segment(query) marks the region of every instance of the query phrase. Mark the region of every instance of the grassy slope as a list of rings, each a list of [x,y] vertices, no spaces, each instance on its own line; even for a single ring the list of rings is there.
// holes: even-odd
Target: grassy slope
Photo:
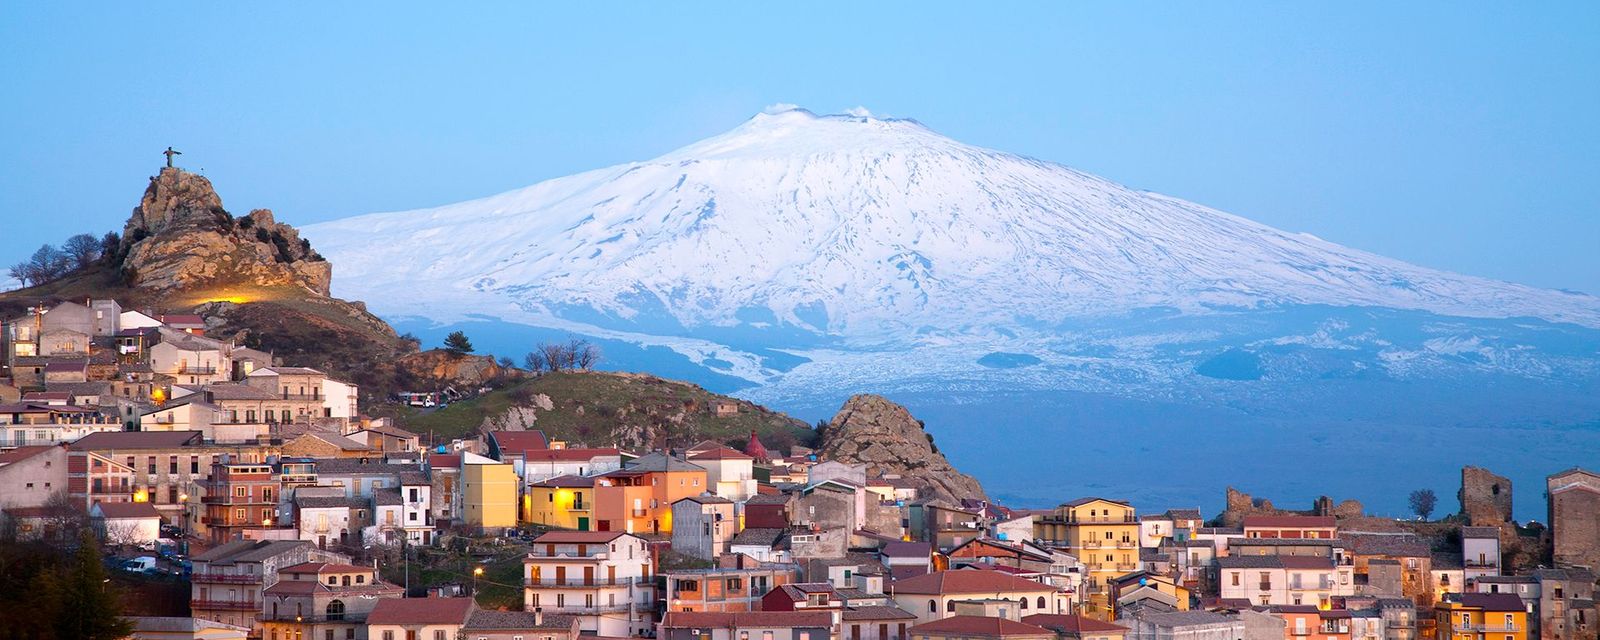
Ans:
[[[398,417],[408,429],[421,433],[433,433],[438,440],[473,435],[488,416],[496,416],[517,405],[527,405],[534,396],[542,394],[550,398],[553,410],[539,412],[535,426],[552,438],[596,446],[611,445],[607,438],[617,424],[661,426],[673,447],[686,447],[704,438],[743,445],[752,430],[760,434],[767,447],[776,450],[792,444],[809,444],[814,434],[806,423],[738,399],[742,410],[734,416],[716,417],[707,408],[712,399],[726,398],[691,384],[642,375],[585,372],[548,374],[440,410],[426,413],[405,409]]]

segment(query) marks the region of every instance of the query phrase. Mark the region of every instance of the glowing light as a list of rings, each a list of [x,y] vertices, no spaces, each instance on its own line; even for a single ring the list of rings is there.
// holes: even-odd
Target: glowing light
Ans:
[[[143,489],[138,489],[133,496],[133,502],[140,503],[148,502],[149,498],[148,492]]]
[[[474,577],[480,577],[484,574],[484,569],[481,565],[473,568]]]
[[[166,392],[163,388],[157,387],[151,391],[151,397],[152,401],[158,404],[163,403],[167,397]]]

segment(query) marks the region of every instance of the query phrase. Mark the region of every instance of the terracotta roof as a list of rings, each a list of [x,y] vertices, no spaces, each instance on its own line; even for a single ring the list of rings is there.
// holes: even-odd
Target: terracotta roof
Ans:
[[[1054,636],[1051,630],[1032,624],[1013,621],[1002,618],[967,615],[957,615],[913,626],[906,630],[908,634],[930,634],[990,637],[1021,636]]]
[[[96,504],[105,518],[112,519],[143,518],[159,518],[160,514],[153,505],[147,502],[108,502]]]
[[[465,629],[507,631],[549,629],[570,629],[577,616],[572,615],[544,614],[540,616],[532,612],[514,611],[474,610],[466,624]],[[535,622],[535,618],[541,618],[539,622]]]
[[[204,327],[204,320],[202,316],[195,314],[163,314],[155,318],[159,321],[170,326],[193,326]]]
[[[333,497],[321,497],[305,496],[295,498],[295,504],[298,508],[305,509],[332,508],[366,508],[368,504],[367,500],[362,498],[350,498],[341,496]]]
[[[1462,526],[1460,532],[1462,538],[1481,539],[1489,538],[1498,539],[1500,531],[1499,527],[1491,526]]]
[[[732,504],[732,501],[722,497],[710,494],[701,494],[682,498],[677,502],[686,501],[690,501],[702,504]]]
[[[379,599],[376,605],[367,618],[367,625],[437,624],[442,625],[462,625],[466,623],[473,608],[472,598],[433,598],[395,598]]]
[[[620,531],[552,531],[543,534],[533,540],[532,544],[598,544],[605,543],[627,534]]]
[[[746,528],[741,531],[731,540],[730,545],[743,545],[770,546],[776,543],[783,537],[785,530],[780,528]]]
[[[0,454],[0,465],[4,465],[21,461],[54,449],[56,445],[34,445],[20,447]]]
[[[69,448],[74,451],[91,451],[129,449],[168,449],[202,444],[202,431],[160,431],[138,432],[115,431],[92,433],[72,443]]]
[[[208,562],[214,564],[223,564],[241,562],[254,562],[273,557],[301,547],[311,546],[310,541],[296,540],[266,541],[244,540],[235,540],[212,548],[194,556],[193,560],[197,562]]]
[[[430,468],[448,468],[455,469],[460,467],[462,456],[459,454],[430,454],[428,457],[428,464]]]
[[[1021,618],[1022,622],[1042,627],[1066,634],[1072,634],[1084,632],[1101,632],[1128,631],[1127,627],[1077,615],[1061,614],[1033,614]]]
[[[1331,516],[1315,516],[1293,515],[1273,516],[1260,515],[1256,516],[1246,516],[1243,521],[1243,527],[1250,528],[1330,528],[1336,527],[1336,519]]]
[[[278,399],[278,395],[266,390],[249,385],[237,383],[219,383],[202,386],[202,392],[208,394],[212,401],[247,400],[271,400]]]
[[[688,455],[688,460],[696,460],[700,459],[713,460],[753,460],[753,457],[727,447],[720,447],[713,449],[693,452]]]
[[[893,585],[895,593],[928,594],[994,593],[1024,591],[1052,591],[1053,587],[1037,582],[994,571],[980,570],[953,570],[936,572],[895,581]]]
[[[667,612],[662,626],[672,628],[719,628],[760,627],[783,628],[809,627],[832,628],[832,613],[821,611],[753,611],[736,613],[714,612]]]
[[[488,436],[502,456],[509,454],[520,455],[528,450],[549,449],[548,440],[544,432],[537,430],[527,431],[489,431]]]
[[[1061,506],[1075,507],[1097,501],[1102,501],[1125,506],[1130,506],[1129,502],[1121,500],[1108,499],[1096,497],[1083,497],[1065,503]]]
[[[1373,535],[1349,534],[1344,536],[1345,548],[1354,555],[1368,555],[1402,557],[1431,557],[1431,546],[1419,537],[1412,535]]]

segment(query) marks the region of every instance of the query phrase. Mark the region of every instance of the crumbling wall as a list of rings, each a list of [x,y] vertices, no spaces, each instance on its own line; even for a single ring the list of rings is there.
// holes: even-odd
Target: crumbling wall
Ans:
[[[1474,526],[1495,526],[1512,520],[1512,484],[1510,480],[1479,467],[1467,466],[1462,469],[1461,487],[1458,493],[1458,497],[1461,507],[1460,513]]]
[[[1322,496],[1317,499],[1309,510],[1278,509],[1269,499],[1257,498],[1229,486],[1226,491],[1226,509],[1218,516],[1222,526],[1235,527],[1241,526],[1245,517],[1259,515],[1308,515],[1331,516],[1342,519],[1347,518],[1359,518],[1364,516],[1364,506],[1358,500],[1346,500],[1336,503],[1330,497]]]

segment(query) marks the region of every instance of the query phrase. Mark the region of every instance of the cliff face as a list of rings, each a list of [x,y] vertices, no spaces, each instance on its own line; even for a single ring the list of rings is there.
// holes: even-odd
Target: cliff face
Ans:
[[[965,498],[985,499],[986,495],[977,480],[956,470],[936,448],[920,422],[903,407],[877,395],[857,395],[849,398],[824,431],[818,450],[821,458],[866,466],[869,477],[884,474],[896,474],[924,487],[924,494],[953,501]]]
[[[260,287],[296,286],[327,297],[332,273],[331,265],[315,252],[293,227],[275,222],[270,210],[258,209],[239,219],[227,213],[208,179],[170,166],[155,176],[124,227],[122,268],[128,285],[161,293],[242,285]]]

